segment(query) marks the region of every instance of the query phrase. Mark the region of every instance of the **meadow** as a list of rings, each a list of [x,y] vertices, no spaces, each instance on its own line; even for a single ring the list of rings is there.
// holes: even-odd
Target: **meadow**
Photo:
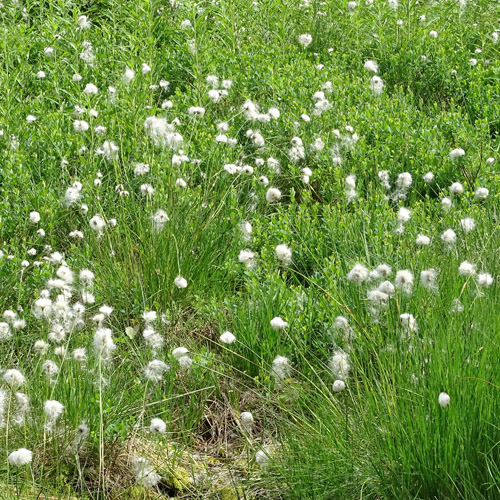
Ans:
[[[498,186],[500,179],[500,4],[486,0],[258,0],[246,3],[240,0],[0,0],[0,499],[23,499],[412,500],[494,500],[500,498],[500,208]]]

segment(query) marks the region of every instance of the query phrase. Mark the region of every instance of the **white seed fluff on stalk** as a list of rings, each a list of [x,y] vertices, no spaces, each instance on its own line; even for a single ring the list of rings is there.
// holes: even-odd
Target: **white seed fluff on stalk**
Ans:
[[[13,421],[14,425],[19,426],[23,426],[25,423],[25,417],[29,410],[29,397],[25,394],[18,391],[15,395],[16,405],[15,412],[13,416]]]
[[[64,204],[68,207],[76,203],[79,199],[81,195],[80,190],[72,186],[73,187],[68,187],[65,193]]]
[[[423,287],[429,290],[436,292],[438,289],[438,285],[437,278],[438,274],[435,269],[431,268],[426,270],[421,271],[420,276],[420,282]]]
[[[73,351],[73,359],[78,362],[84,364],[87,360],[86,350],[84,346],[80,348],[75,348]]]
[[[95,332],[93,342],[95,353],[99,357],[104,361],[109,361],[111,358],[113,352],[116,348],[112,336],[112,331],[108,328],[99,327]]]
[[[256,452],[255,459],[256,463],[262,468],[264,468],[268,466],[270,461],[270,453],[268,449],[264,449],[266,450],[259,450]]]
[[[424,234],[419,234],[417,237],[417,239],[415,241],[417,245],[422,246],[426,246],[430,244],[431,243],[431,239],[427,236]]]
[[[152,217],[153,227],[153,228],[156,232],[160,232],[164,227],[165,225],[170,219],[164,209],[158,209]]]
[[[28,464],[32,462],[32,451],[25,448],[21,448],[17,450],[10,453],[8,457],[8,461],[11,466],[16,467],[21,467]]]
[[[48,351],[49,347],[50,347],[48,343],[43,340],[37,340],[34,344],[33,348],[38,354],[42,356],[46,354]]]
[[[157,320],[157,315],[156,311],[144,311],[142,317],[142,318],[146,324],[152,323],[153,322]]]
[[[449,230],[446,230],[442,233],[441,238],[444,243],[448,245],[453,245],[456,241],[456,232],[451,229],[447,229]]]
[[[462,184],[458,182],[454,182],[450,187],[450,190],[451,194],[455,195],[459,195],[463,193],[464,189]]]
[[[42,371],[44,372],[48,379],[52,379],[56,377],[59,371],[59,368],[55,362],[51,360],[46,360],[42,365]]]
[[[356,179],[355,175],[350,175],[346,177],[344,182],[345,186],[345,191],[347,198],[347,202],[351,202],[356,198],[357,194],[355,189],[356,187]]]
[[[445,392],[441,392],[438,397],[438,401],[440,406],[443,407],[445,407],[449,405],[450,401],[450,396]]]
[[[46,415],[47,419],[46,428],[49,432],[52,430],[57,420],[62,414],[64,410],[64,405],[59,402],[60,401],[54,400],[47,400],[44,404],[44,411]]]
[[[0,322],[0,341],[3,341],[8,340],[12,338],[12,333],[9,324],[5,322]]]
[[[285,265],[289,265],[291,263],[292,257],[292,250],[285,244],[280,244],[275,248],[276,255],[279,261]]]
[[[182,289],[186,288],[188,285],[188,284],[186,279],[180,275],[174,279],[174,284],[177,288]]]
[[[194,361],[193,360],[193,359],[186,355],[178,358],[179,367],[183,370],[185,371],[190,369]]]
[[[441,205],[444,211],[446,211],[450,210],[453,205],[452,199],[449,197],[444,197],[441,201]]]
[[[428,184],[429,183],[431,183],[434,179],[435,176],[434,175],[432,172],[427,172],[423,177],[424,182]]]
[[[190,351],[186,348],[181,346],[181,347],[176,348],[172,351],[172,355],[177,359],[182,358],[180,357],[186,356],[189,352]]]
[[[198,118],[200,118],[204,116],[205,112],[205,108],[197,106],[193,106],[188,109],[188,114],[193,117]]]
[[[31,211],[29,217],[31,223],[37,224],[40,220],[41,218],[39,212],[35,211]]]
[[[491,274],[487,273],[479,273],[477,276],[477,281],[479,286],[481,286],[488,287],[492,285],[494,280]]]
[[[333,392],[334,392],[338,393],[343,391],[345,389],[346,385],[344,381],[339,379],[337,380],[335,380],[332,387]]]
[[[98,88],[92,83],[88,83],[85,87],[83,92],[86,94],[90,95],[94,95],[98,93]]]
[[[250,249],[244,249],[240,251],[238,258],[239,262],[245,264],[247,268],[251,269],[256,266],[254,265],[256,264],[254,251],[253,253]]]
[[[281,317],[274,317],[270,322],[271,328],[274,330],[282,330],[288,327],[289,326],[288,322],[284,321]]]
[[[364,266],[357,262],[351,270],[347,275],[347,280],[359,285],[365,281],[369,278],[370,274],[369,270]]]
[[[305,149],[303,145],[302,139],[298,137],[294,137],[291,141],[291,147],[288,152],[289,157],[291,162],[295,163],[299,162],[305,158]]]
[[[370,86],[371,90],[374,95],[381,95],[384,89],[384,84],[383,80],[379,77],[377,76],[373,76],[370,82]]]
[[[400,317],[401,323],[404,329],[408,332],[416,332],[418,329],[417,323],[413,315],[408,313],[404,313],[400,315]]]
[[[254,425],[254,418],[251,412],[243,412],[240,414],[240,418],[241,424],[244,430],[249,433],[251,432]]]
[[[154,469],[148,462],[145,458],[140,457],[133,460],[133,468],[136,478],[136,482],[145,488],[154,488],[161,480],[161,476],[154,471]]]
[[[354,331],[350,324],[349,325],[349,321],[346,317],[342,316],[338,316],[335,318],[335,322],[334,324],[336,329],[340,331],[344,336],[347,341],[351,341],[354,337],[355,336]]]
[[[4,389],[0,388],[0,429],[3,429],[6,425],[6,412],[8,404],[8,400],[9,396],[7,392]]]
[[[150,116],[144,121],[144,128],[153,141],[155,145],[168,147],[174,150],[178,150],[182,146],[183,138],[175,129],[175,124],[173,121],[170,125],[165,118]]]
[[[92,230],[96,232],[98,236],[101,236],[106,225],[106,224],[103,218],[99,215],[95,215],[90,219],[89,224]]]
[[[225,344],[231,344],[236,342],[236,338],[232,332],[226,331],[221,335],[219,339],[220,341],[221,342]]]
[[[483,187],[478,187],[475,192],[475,195],[476,199],[485,199],[487,198],[489,194],[489,190],[487,188]]]
[[[371,312],[378,316],[379,309],[387,306],[390,296],[386,293],[378,289],[368,291],[367,296],[367,300],[369,300],[372,305]]]
[[[303,46],[306,47],[312,43],[312,36],[309,34],[300,34],[298,38],[299,43]]]
[[[450,151],[449,156],[451,160],[455,160],[465,155],[465,151],[464,150],[460,148],[457,148]]]
[[[304,184],[308,184],[312,175],[312,171],[308,167],[304,167],[306,168],[301,169],[301,175],[302,173],[301,179]]]
[[[273,360],[271,374],[279,381],[287,378],[290,374],[291,368],[290,360],[286,357],[279,355]]]
[[[462,229],[465,233],[468,233],[473,230],[476,226],[475,220],[472,218],[465,218],[460,220],[460,225]]]
[[[161,419],[157,418],[153,418],[150,424],[150,428],[149,428],[151,433],[162,434],[162,435],[166,433],[166,422]]]
[[[249,241],[251,238],[252,230],[252,226],[250,222],[243,222],[240,227],[241,227],[242,234],[244,242],[245,241]]]
[[[125,84],[127,84],[131,82],[135,76],[135,72],[131,69],[127,67],[122,77],[122,82]]]
[[[390,265],[386,264],[379,264],[370,274],[370,279],[377,279],[381,277],[384,278],[389,276],[392,272],[392,268]]]
[[[81,133],[85,132],[89,129],[89,125],[86,121],[82,120],[75,120],[73,123],[74,130],[77,132]]]
[[[474,265],[467,261],[464,261],[460,264],[459,269],[459,274],[465,276],[471,276],[475,275],[475,265]]]
[[[413,288],[414,278],[413,273],[409,270],[401,270],[397,271],[395,279],[395,284],[394,282],[396,288],[402,290],[406,295],[411,295]]]
[[[266,194],[266,200],[270,203],[278,202],[281,198],[281,192],[279,189],[275,188],[269,188]]]
[[[350,366],[349,355],[343,351],[335,351],[329,363],[329,367],[332,373],[335,378],[341,380],[345,380],[349,375],[351,367]]]
[[[19,370],[15,369],[9,369],[4,372],[3,377],[3,381],[12,388],[16,388],[22,386],[25,382],[25,378]]]
[[[79,278],[81,283],[87,285],[92,285],[95,276],[93,272],[87,269],[82,269],[79,274]]]
[[[164,374],[170,370],[170,366],[160,360],[154,360],[149,362],[144,371],[144,374],[147,379],[154,382],[157,382],[163,378]]]
[[[400,207],[397,217],[399,222],[403,224],[409,221],[411,216],[411,210],[408,209],[404,207]]]
[[[382,185],[386,190],[390,190],[391,188],[389,171],[385,170],[383,171],[378,172],[378,176],[380,181]]]
[[[395,287],[390,281],[386,280],[386,281],[381,282],[377,288],[377,290],[385,294],[389,297],[393,296],[395,292]]]
[[[375,61],[371,60],[367,60],[364,65],[364,69],[368,71],[370,71],[374,73],[378,73],[379,69],[378,65]]]
[[[157,332],[149,325],[143,330],[143,337],[150,348],[154,351],[156,351],[162,348],[164,344],[164,340],[162,336]]]

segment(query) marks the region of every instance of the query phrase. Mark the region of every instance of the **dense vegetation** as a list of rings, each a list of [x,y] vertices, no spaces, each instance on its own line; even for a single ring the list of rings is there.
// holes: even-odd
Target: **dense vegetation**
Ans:
[[[0,4],[0,474],[0,498],[178,498],[318,500],[352,499],[479,500],[500,498],[500,333],[499,136],[500,125],[498,4],[484,0],[254,1],[145,1],[3,0]]]

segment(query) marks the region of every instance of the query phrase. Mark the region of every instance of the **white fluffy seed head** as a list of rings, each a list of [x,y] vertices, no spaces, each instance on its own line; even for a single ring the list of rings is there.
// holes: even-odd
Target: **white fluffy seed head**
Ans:
[[[441,392],[438,397],[438,401],[440,406],[443,407],[445,407],[449,405],[450,401],[450,396],[445,392]]]
[[[333,386],[332,388],[334,392],[338,393],[343,391],[345,389],[346,385],[344,381],[339,379],[334,381]]]
[[[266,200],[270,203],[278,202],[281,198],[281,192],[279,189],[275,188],[269,188],[267,192],[266,193]]]
[[[15,369],[8,369],[10,370],[6,370],[3,376],[3,379],[6,384],[14,388],[16,388],[24,384],[25,382],[25,378],[19,370]]]
[[[370,71],[374,73],[378,73],[379,68],[377,63],[375,61],[371,60],[367,60],[364,65],[364,69],[368,71]]]
[[[460,220],[460,225],[462,229],[465,233],[468,233],[473,230],[476,226],[475,220],[472,218],[465,218]]]
[[[489,190],[487,188],[483,187],[478,187],[475,192],[475,195],[476,199],[485,199],[487,198],[489,194]]]
[[[481,273],[477,275],[477,277],[478,285],[488,287],[492,285],[494,280],[491,274],[487,273]]]
[[[183,277],[179,275],[174,280],[174,284],[177,288],[182,289],[186,288],[188,284],[186,279]]]
[[[442,241],[447,244],[452,244],[456,242],[456,233],[452,229],[448,229],[443,232],[441,236]]]
[[[473,276],[475,273],[475,265],[474,265],[467,261],[464,261],[460,264],[459,269],[459,274],[465,276]]]
[[[291,369],[290,360],[286,357],[279,355],[278,354],[273,361],[272,365],[272,369],[271,373],[278,381],[286,379],[289,374]]]
[[[450,151],[449,156],[451,160],[455,160],[465,155],[465,151],[464,150],[460,148],[457,148]]]
[[[219,339],[220,341],[221,342],[225,344],[231,344],[236,342],[236,338],[232,332],[226,331],[221,335]]]
[[[165,373],[169,371],[170,366],[160,360],[154,360],[149,362],[144,371],[145,377],[149,380],[156,382],[160,381]]]
[[[279,261],[286,265],[290,265],[292,258],[292,250],[285,244],[281,244],[276,247],[275,252],[276,250],[276,255]]]
[[[59,401],[55,400],[47,400],[44,404],[44,411],[47,416],[49,420],[53,421],[57,420],[62,413],[64,409],[64,405],[62,405]]]
[[[459,195],[463,193],[464,189],[462,184],[458,182],[454,182],[450,187],[450,190],[451,194],[455,195]]]
[[[254,418],[251,412],[241,412],[240,417],[241,423],[245,431],[249,432],[252,430],[254,423]]]
[[[164,434],[166,433],[166,423],[162,419],[156,418],[151,419],[150,430],[151,433]]]
[[[303,46],[306,47],[312,43],[312,36],[309,34],[300,34],[298,38],[299,43]]]
[[[368,269],[364,266],[357,262],[351,270],[347,275],[347,279],[352,282],[359,285],[360,284],[368,279],[370,274]]]
[[[349,376],[350,370],[350,366],[349,355],[343,351],[336,351],[329,362],[329,366],[332,373],[337,379],[341,380],[345,380]]]
[[[428,236],[421,234],[419,234],[416,239],[416,244],[420,246],[425,246],[430,244],[430,239]]]
[[[271,320],[270,324],[273,330],[282,330],[288,327],[288,322],[284,321],[281,317],[276,317]]]
[[[187,355],[189,351],[188,350],[187,348],[181,346],[181,347],[176,348],[172,351],[172,355],[177,359]]]
[[[395,287],[401,290],[405,293],[409,295],[412,291],[414,279],[413,274],[410,270],[401,270],[397,271],[395,281]]]
[[[25,448],[21,448],[17,450],[10,453],[8,457],[8,461],[11,466],[17,467],[21,467],[28,464],[32,462],[32,451]]]

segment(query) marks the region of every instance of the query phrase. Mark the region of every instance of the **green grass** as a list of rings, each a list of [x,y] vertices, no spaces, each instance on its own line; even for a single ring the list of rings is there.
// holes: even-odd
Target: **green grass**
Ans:
[[[498,139],[500,123],[498,5],[487,1],[402,2],[395,8],[384,0],[354,6],[337,0],[303,2],[222,0],[210,2],[5,1],[0,5],[0,311],[13,310],[27,325],[16,330],[7,312],[0,354],[0,498],[106,498],[323,499],[493,500],[500,497],[500,379],[496,365],[500,353]],[[398,289],[378,306],[369,295],[384,279],[396,284],[396,271],[411,270],[415,280],[410,294]],[[152,116],[166,119],[184,139],[177,148],[155,141],[145,124]],[[358,262],[371,271],[385,263],[393,269],[387,277],[372,276],[358,285],[346,277]],[[106,361],[93,343],[98,328],[110,328],[115,347]],[[48,257],[59,251],[76,279],[50,286],[61,264]],[[377,61],[384,88],[380,96],[371,91],[367,60]],[[156,347],[145,339],[143,312],[156,310]],[[65,409],[51,429],[43,405],[48,399],[61,402]],[[33,451],[32,463],[19,467],[9,463],[8,455],[21,447]],[[170,369],[155,381],[144,376],[151,360],[166,362]],[[334,373],[330,361],[339,351],[347,356],[349,372]],[[421,270],[437,271],[437,290],[426,289],[420,282]],[[208,93],[228,78],[233,83],[217,104]],[[65,204],[65,192],[76,182],[83,187],[75,204]],[[283,243],[292,250],[291,264],[278,261],[275,248]],[[12,388],[4,374],[18,368],[26,382]],[[141,480],[135,460],[144,457],[154,473]],[[166,421],[166,433],[158,435],[149,430],[152,417]],[[169,216],[162,229],[156,231],[152,218],[160,208]],[[303,157],[295,162],[290,149],[298,136],[304,145]],[[40,297],[53,300],[44,319],[36,312]],[[21,420],[18,391],[29,396],[29,409]],[[97,214],[107,223],[100,235],[88,222]],[[113,141],[118,149],[111,159],[101,153],[105,141]],[[289,358],[281,379],[273,362],[279,355]],[[253,430],[246,429],[239,416],[249,410],[254,416]],[[57,363],[58,373],[48,378],[43,368],[47,359]],[[398,190],[398,175],[411,173],[411,186]],[[257,121],[243,110],[248,99],[258,107]],[[237,342],[225,345],[218,339],[225,330],[234,333]],[[96,274],[91,286],[78,278],[83,268]],[[94,298],[79,315],[73,307],[91,293]],[[314,112],[320,90],[328,102],[323,113]],[[270,187],[282,191],[278,203],[265,201]],[[241,250],[254,252],[253,266],[239,261]],[[254,168],[231,175],[223,167],[229,164]],[[458,273],[464,260],[475,265],[471,276]],[[355,196],[350,197],[344,179],[355,175]],[[399,208],[411,209],[411,218],[400,227]],[[103,304],[114,308],[108,318],[95,318]],[[447,245],[440,236],[452,228],[457,241]],[[86,361],[74,360],[73,349],[86,347]],[[275,316],[289,323],[284,330],[270,327]],[[41,354],[34,348],[37,340],[49,342],[48,352]],[[137,162],[150,165],[144,176],[133,173]],[[418,328],[405,327],[403,314],[412,314]],[[332,382],[344,377],[346,389],[335,393]],[[187,347],[189,358],[177,359],[172,350]],[[476,226],[468,233],[460,221],[473,217]],[[58,344],[51,332],[61,325],[65,336]],[[87,121],[89,130],[76,132],[74,120]],[[491,273],[493,283],[482,287],[480,273]],[[448,153],[461,147],[466,155],[453,161]],[[441,391],[450,395],[448,407],[437,403]],[[297,40],[308,32],[313,42],[305,48]],[[485,200],[474,196],[479,186],[490,190]],[[449,193],[453,182],[463,184],[463,194]],[[421,233],[431,238],[430,246],[415,243]],[[130,83],[122,80],[127,67],[136,71]],[[173,285],[178,275],[188,280],[186,289]],[[348,319],[349,332],[338,327],[339,315]],[[205,115],[196,118],[188,109],[203,106]],[[92,23],[88,30],[78,26],[82,14]],[[257,452],[267,452],[270,463],[261,465]],[[83,92],[89,82],[97,86],[97,95]],[[308,183],[303,183],[304,167],[313,171]],[[279,109],[279,118],[266,116],[270,107]],[[440,203],[446,196],[453,200],[448,211]],[[32,210],[40,213],[40,222],[29,221]],[[241,229],[247,221],[253,227],[250,236]],[[386,170],[390,189],[378,178]],[[208,75],[217,75],[219,84],[207,82]],[[145,183],[155,191],[144,196]],[[221,142],[223,133],[235,144]],[[95,58],[89,62],[89,41]],[[256,131],[265,143],[256,144]]]

